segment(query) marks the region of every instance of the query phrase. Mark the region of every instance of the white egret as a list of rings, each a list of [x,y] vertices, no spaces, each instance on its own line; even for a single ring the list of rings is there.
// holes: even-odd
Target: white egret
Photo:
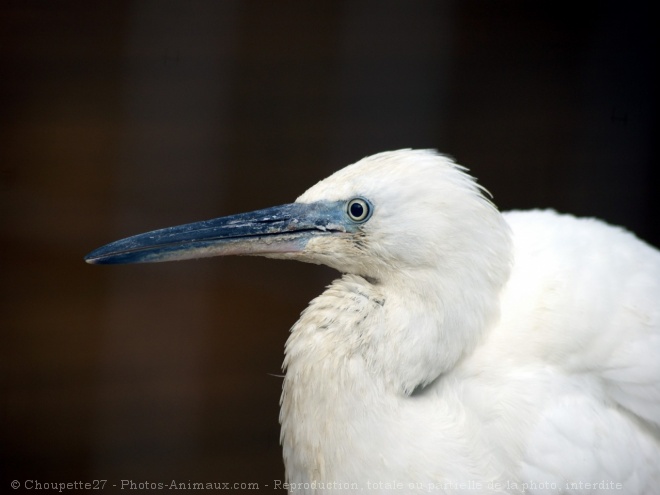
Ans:
[[[289,491],[301,493],[354,492],[385,493],[660,493],[660,253],[628,232],[593,219],[581,219],[548,211],[499,213],[464,169],[432,151],[401,150],[368,157],[333,174],[304,193],[293,204],[155,231],[114,242],[87,255],[89,263],[153,262],[220,255],[259,255],[325,264],[343,273],[303,312],[286,344],[285,375],[281,405],[281,438]]]

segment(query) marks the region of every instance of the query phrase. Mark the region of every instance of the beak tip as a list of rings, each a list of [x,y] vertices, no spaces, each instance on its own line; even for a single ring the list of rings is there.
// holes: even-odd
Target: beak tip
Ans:
[[[84,262],[91,265],[98,265],[115,264],[121,262],[121,258],[117,256],[113,256],[112,253],[103,252],[104,247],[99,249],[92,251],[83,257]]]
[[[83,259],[84,259],[85,263],[92,265],[93,265],[103,264],[103,258],[95,255],[92,253],[88,253],[90,254],[85,255]]]

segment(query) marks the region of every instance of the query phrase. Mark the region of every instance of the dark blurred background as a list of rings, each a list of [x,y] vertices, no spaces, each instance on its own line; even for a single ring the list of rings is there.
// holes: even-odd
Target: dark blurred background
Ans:
[[[168,1],[4,1],[0,7],[0,355],[1,359],[0,488],[4,493],[11,480],[142,482],[198,481],[257,482],[263,488],[284,476],[279,445],[278,407],[282,353],[288,330],[302,309],[336,274],[322,267],[254,258],[215,259],[160,265],[104,267],[84,265],[82,255],[105,242],[155,228],[289,202],[332,171],[372,153],[407,147],[438,148],[471,169],[502,209],[548,207],[622,224],[653,244],[660,245],[657,139],[657,24],[648,2],[581,2],[570,7],[551,1]]]

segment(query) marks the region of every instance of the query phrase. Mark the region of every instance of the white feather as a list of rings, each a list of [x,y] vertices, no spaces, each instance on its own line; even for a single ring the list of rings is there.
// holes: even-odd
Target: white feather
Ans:
[[[660,484],[660,253],[625,231],[592,219],[581,219],[548,211],[500,213],[483,195],[473,179],[449,159],[428,151],[403,150],[372,156],[342,170],[308,190],[297,200],[303,203],[364,197],[374,204],[373,216],[364,225],[358,241],[352,236],[323,236],[310,241],[300,260],[331,265],[345,274],[310,304],[294,327],[287,343],[281,415],[283,451],[290,491],[297,493],[356,492],[381,493],[656,493]]]

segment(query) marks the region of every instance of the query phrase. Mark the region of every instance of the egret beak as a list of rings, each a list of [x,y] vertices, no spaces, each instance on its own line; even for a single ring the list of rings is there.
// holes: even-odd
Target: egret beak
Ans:
[[[91,252],[85,258],[85,262],[93,264],[115,264],[159,262],[228,255],[284,255],[302,252],[311,238],[318,236],[346,233],[347,229],[343,224],[344,202],[319,202],[306,204],[295,203],[204,221],[156,230],[110,243]]]

